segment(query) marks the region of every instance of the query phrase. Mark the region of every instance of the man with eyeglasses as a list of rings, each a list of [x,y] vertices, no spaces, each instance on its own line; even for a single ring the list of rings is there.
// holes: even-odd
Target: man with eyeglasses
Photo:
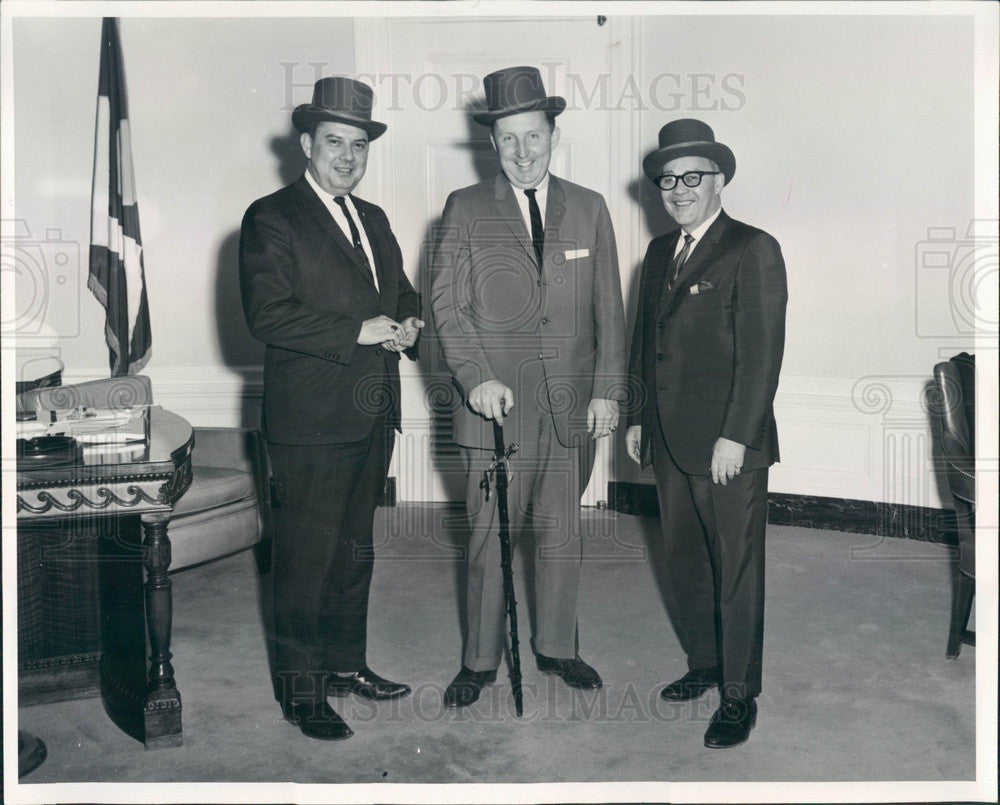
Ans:
[[[681,228],[652,240],[643,263],[629,366],[629,378],[645,387],[643,406],[627,415],[627,453],[642,466],[652,463],[658,492],[668,581],[667,608],[687,660],[688,672],[659,693],[670,703],[694,699],[719,686],[722,698],[703,739],[708,748],[724,748],[744,743],[755,723],[761,683],[764,589],[764,557],[768,467],[779,458],[773,406],[783,351],[787,290],[784,264],[778,242],[765,232],[730,218],[721,208],[721,192],[735,174],[735,157],[728,147],[715,141],[713,129],[699,120],[683,119],[666,124],[659,133],[659,147],[644,159],[643,170],[660,189],[664,206]]]

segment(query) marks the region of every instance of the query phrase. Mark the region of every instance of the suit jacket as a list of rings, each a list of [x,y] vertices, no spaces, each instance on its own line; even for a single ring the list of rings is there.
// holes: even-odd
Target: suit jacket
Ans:
[[[507,442],[521,440],[521,422],[534,421],[539,413],[551,416],[559,443],[569,447],[586,436],[586,411],[591,398],[622,399],[625,367],[624,315],[615,239],[607,207],[601,194],[550,175],[545,217],[543,268],[539,271],[530,236],[508,180],[501,174],[453,193],[448,197],[432,265],[432,307],[446,362],[463,399],[454,412],[454,438],[460,446],[493,448],[490,422],[472,411],[465,402],[469,393],[482,382],[496,378],[514,390],[515,405],[504,427]]]
[[[723,211],[691,252],[673,288],[667,289],[666,276],[681,230],[655,238],[649,245],[642,269],[629,366],[629,380],[645,388],[643,403],[629,412],[628,425],[642,425],[642,465],[649,464],[652,428],[660,427],[672,456],[682,470],[690,474],[709,474],[713,445],[720,436],[747,445],[744,469],[765,468],[780,458],[773,409],[783,351],[787,293],[785,268],[778,242],[766,232],[731,219]]]
[[[398,353],[356,343],[363,321],[383,314],[397,320],[419,315],[419,298],[403,271],[401,253],[383,209],[352,196],[371,245],[381,293],[376,289],[372,275],[304,176],[289,185],[251,204],[243,218],[240,243],[240,278],[244,312],[252,335],[266,344],[264,364],[264,429],[269,441],[292,444],[345,443],[365,438],[380,415],[398,429],[400,420]]]

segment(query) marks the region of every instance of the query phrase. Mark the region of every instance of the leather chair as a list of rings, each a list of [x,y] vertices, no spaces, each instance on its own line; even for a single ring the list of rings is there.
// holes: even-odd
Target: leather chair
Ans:
[[[176,504],[168,529],[172,552],[171,572],[257,546],[257,565],[262,574],[270,568],[270,540],[265,538],[270,526],[270,500],[265,446],[259,431],[239,428],[194,428],[193,477],[191,486]],[[25,411],[72,408],[80,405],[109,408],[153,403],[150,378],[140,375],[105,379],[73,385],[33,389],[18,396],[17,409]]]
[[[975,645],[975,633],[967,630],[975,588],[975,356],[963,352],[948,361],[938,363],[934,368],[934,381],[937,394],[936,407],[941,429],[941,443],[945,471],[954,501],[959,542],[957,587],[953,598],[950,628],[946,654],[949,659],[959,657],[962,644]]]

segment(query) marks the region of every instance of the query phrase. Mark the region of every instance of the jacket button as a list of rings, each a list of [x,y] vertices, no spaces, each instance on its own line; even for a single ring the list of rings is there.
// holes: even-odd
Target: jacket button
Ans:
[[[548,322],[549,321],[547,317],[543,317],[541,320],[541,324],[545,326]]]
[[[666,324],[662,321],[658,321],[656,325],[658,329],[663,330]]]
[[[664,356],[665,357],[663,353],[657,353],[656,358],[656,359],[660,361],[664,360]]]

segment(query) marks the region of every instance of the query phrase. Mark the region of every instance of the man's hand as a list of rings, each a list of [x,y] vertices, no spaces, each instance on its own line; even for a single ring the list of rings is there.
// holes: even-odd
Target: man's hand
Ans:
[[[396,321],[384,315],[363,321],[357,340],[358,345],[373,345],[382,344],[387,341],[397,343],[402,334],[402,328]]]
[[[383,347],[388,350],[396,352],[401,352],[410,347],[415,343],[420,329],[424,327],[424,320],[411,316],[400,323],[400,335],[393,339],[383,342]]]
[[[740,473],[744,462],[746,446],[742,444],[720,436],[716,441],[713,450],[711,465],[711,475],[714,482],[726,485],[728,481]]]
[[[626,432],[625,442],[628,456],[641,466],[641,447],[642,429],[641,425],[633,425],[628,428]]]
[[[475,387],[468,396],[469,405],[475,412],[502,425],[504,416],[514,407],[514,396],[512,390],[498,380],[489,380]]]
[[[587,421],[588,431],[595,440],[608,435],[617,428],[619,417],[619,406],[616,400],[595,398],[590,401],[587,411]]]

